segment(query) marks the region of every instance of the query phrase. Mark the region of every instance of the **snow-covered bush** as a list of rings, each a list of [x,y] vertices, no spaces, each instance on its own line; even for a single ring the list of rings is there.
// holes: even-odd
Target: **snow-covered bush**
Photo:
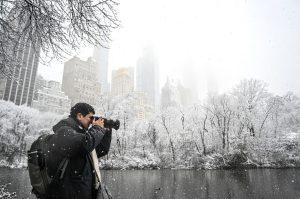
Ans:
[[[41,113],[37,110],[24,106],[17,106],[10,102],[0,100],[0,153],[1,165],[4,166],[19,167],[26,166],[26,153],[29,148],[31,144],[40,134],[42,129],[46,130],[47,129],[50,133],[52,126],[63,116],[56,115],[52,113]]]
[[[268,92],[264,83],[258,80],[244,80],[231,92],[219,95],[212,95],[204,102],[195,104],[189,107],[170,107],[160,110],[145,120],[137,120],[135,112],[139,108],[137,95],[133,94],[112,99],[104,96],[99,101],[100,112],[106,117],[120,120],[121,124],[119,131],[114,131],[110,151],[107,157],[101,159],[101,164],[103,168],[127,169],[132,168],[193,168],[206,169],[236,167],[299,167],[300,163],[300,99],[290,92],[283,96],[276,96]],[[26,150],[41,132],[50,132],[53,125],[64,116],[47,113],[41,113],[28,107],[16,106],[9,102],[0,101],[0,147],[1,165],[23,164]]]

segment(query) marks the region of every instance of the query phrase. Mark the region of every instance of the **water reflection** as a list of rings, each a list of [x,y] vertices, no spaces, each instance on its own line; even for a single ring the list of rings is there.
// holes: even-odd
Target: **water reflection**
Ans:
[[[179,170],[171,170],[119,171],[103,171],[102,174],[104,180],[111,191],[115,199],[136,199],[140,198],[147,199],[180,199],[184,198],[191,199],[205,198],[210,199],[216,199],[220,198],[225,199],[248,199],[252,198],[259,199],[300,198],[300,169],[254,169],[252,170],[211,170],[201,171]],[[30,193],[30,186],[27,170],[10,169],[0,168],[0,184],[13,183],[8,187],[10,191],[16,191],[19,198],[34,198]]]
[[[170,170],[148,171],[110,171],[105,173],[105,180],[116,198],[164,198],[177,199],[186,198],[190,199],[199,198],[209,198],[213,199],[218,198],[226,199],[255,198],[259,199],[266,198],[300,198],[300,169],[258,169],[256,170],[222,170],[200,171],[192,171],[182,170],[178,171]],[[120,183],[112,183],[111,178]]]

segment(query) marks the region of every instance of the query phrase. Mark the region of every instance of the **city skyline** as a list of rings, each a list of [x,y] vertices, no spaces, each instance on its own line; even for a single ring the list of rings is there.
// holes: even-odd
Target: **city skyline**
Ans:
[[[178,1],[164,1],[160,3],[133,0],[120,5],[120,18],[123,27],[113,32],[109,53],[109,74],[112,70],[122,67],[135,67],[138,59],[141,55],[145,46],[152,45],[154,50],[158,55],[160,66],[160,89],[168,76],[180,80],[185,86],[198,91],[200,99],[207,95],[207,88],[213,88],[221,94],[231,89],[243,79],[253,78],[265,81],[269,85],[268,89],[273,93],[282,95],[289,91],[300,94],[298,75],[300,59],[298,55],[299,49],[300,21],[299,23],[300,13],[295,11],[300,10],[300,5],[292,1],[281,2],[268,0],[262,3],[256,0],[252,1],[229,1],[223,2],[213,1],[191,1],[183,5]],[[56,66],[46,72],[41,72],[46,76],[60,79],[62,67]],[[92,55],[93,47],[83,45],[82,49],[77,53],[83,60]],[[151,14],[152,10],[156,10],[155,15]],[[206,85],[211,81],[213,85]],[[213,81],[208,79],[212,77]]]

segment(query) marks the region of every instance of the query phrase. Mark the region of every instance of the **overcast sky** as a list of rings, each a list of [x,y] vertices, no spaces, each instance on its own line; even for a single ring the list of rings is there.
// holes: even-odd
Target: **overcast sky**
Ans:
[[[119,6],[119,17],[123,26],[113,32],[109,60],[109,69],[115,69],[121,67],[135,67],[138,58],[146,46],[152,46],[158,57],[160,69],[160,87],[164,84],[167,76],[180,80],[186,86],[197,90],[201,98],[205,95],[208,87],[207,82],[213,82],[220,92],[228,91],[243,78],[255,78],[265,81],[269,86],[269,91],[279,94],[283,94],[290,90],[300,95],[300,1],[296,0],[215,0],[188,0],[184,1],[174,0],[122,0]],[[63,63],[53,62],[50,67],[39,66],[39,73],[48,79],[61,81],[63,69]],[[84,59],[93,54],[93,47],[83,47],[77,55]]]

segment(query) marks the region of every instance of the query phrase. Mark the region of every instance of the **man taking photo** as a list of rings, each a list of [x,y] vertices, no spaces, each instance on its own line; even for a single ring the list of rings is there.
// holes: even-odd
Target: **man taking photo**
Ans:
[[[94,108],[90,105],[86,103],[76,103],[71,109],[69,117],[58,122],[53,128],[54,134],[50,141],[50,148],[46,163],[48,167],[47,170],[48,175],[53,178],[57,173],[59,166],[64,159],[68,162],[64,167],[63,172],[59,174],[61,178],[52,181],[47,190],[46,195],[46,199],[92,199],[96,198],[97,192],[97,183],[97,179],[95,165],[93,161],[92,152],[94,152],[98,158],[107,154],[110,147],[112,132],[111,128],[104,128],[104,120],[100,118],[97,120],[93,116],[95,112]]]

